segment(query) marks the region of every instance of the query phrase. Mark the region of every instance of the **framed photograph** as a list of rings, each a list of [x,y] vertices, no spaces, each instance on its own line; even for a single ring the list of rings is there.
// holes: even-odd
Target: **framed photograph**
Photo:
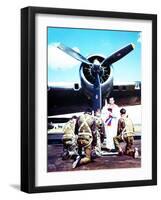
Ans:
[[[34,7],[21,8],[21,190],[28,193],[94,189],[153,185],[157,185],[157,16],[153,14],[130,13],[88,10]]]

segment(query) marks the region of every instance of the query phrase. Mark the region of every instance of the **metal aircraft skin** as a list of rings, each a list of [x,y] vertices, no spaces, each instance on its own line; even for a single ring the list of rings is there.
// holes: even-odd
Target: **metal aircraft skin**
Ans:
[[[112,64],[116,62],[131,52],[134,48],[134,44],[129,44],[126,46],[115,52],[111,55],[105,58],[104,56],[100,55],[92,55],[86,58],[77,52],[70,48],[63,45],[64,44],[59,44],[57,47],[65,53],[80,61],[79,76],[80,74],[80,82],[76,83],[48,83],[48,116],[51,116],[59,114],[63,114],[81,112],[85,111],[88,108],[95,111],[102,108],[105,103],[105,99],[109,97],[114,97],[117,105],[122,106],[132,105],[136,105],[140,104],[141,100],[141,81],[114,84],[113,79],[113,68]]]

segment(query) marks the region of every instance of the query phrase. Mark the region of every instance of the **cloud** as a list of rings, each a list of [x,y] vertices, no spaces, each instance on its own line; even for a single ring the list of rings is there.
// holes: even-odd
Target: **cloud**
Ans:
[[[142,42],[142,36],[140,32],[138,35],[138,37],[137,42],[140,43]]]
[[[75,67],[81,64],[79,61],[73,58],[65,53],[59,49],[57,47],[58,43],[53,43],[48,46],[48,64],[49,68],[54,69],[70,69]],[[80,52],[78,48],[76,47],[73,48],[73,49],[78,52]]]

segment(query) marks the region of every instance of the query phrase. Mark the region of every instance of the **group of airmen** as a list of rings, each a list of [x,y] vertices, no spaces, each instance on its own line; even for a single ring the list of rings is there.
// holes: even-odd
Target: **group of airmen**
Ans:
[[[102,148],[109,152],[117,152],[120,156],[124,154],[138,158],[138,149],[133,147],[134,139],[134,127],[132,121],[127,114],[125,108],[121,108],[120,111],[117,105],[116,105],[113,97],[109,98],[109,103],[106,102],[104,107],[103,107],[102,111],[98,109],[94,114],[88,110],[78,117],[74,116],[64,125],[63,130],[63,139],[62,137],[63,145],[63,150],[62,159],[64,160],[72,158],[74,161],[71,167],[75,168],[80,165],[88,163],[97,158],[102,156]],[[125,150],[122,149],[120,142],[125,142],[126,144]]]

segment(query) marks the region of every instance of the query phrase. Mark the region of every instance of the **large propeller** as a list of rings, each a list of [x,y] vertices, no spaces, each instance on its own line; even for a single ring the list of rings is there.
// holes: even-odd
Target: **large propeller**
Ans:
[[[61,50],[67,54],[80,61],[81,62],[85,63],[87,66],[88,73],[93,76],[93,97],[92,101],[93,105],[93,110],[95,111],[102,108],[102,98],[101,83],[103,83],[106,75],[108,73],[105,73],[106,67],[107,66],[109,66],[115,62],[119,60],[125,56],[134,49],[134,45],[132,44],[127,45],[103,60],[102,62],[99,62],[96,58],[93,62],[93,63],[88,60],[83,56],[82,55],[71,48],[67,47],[62,44],[59,44],[57,47]]]
[[[135,47],[135,46],[134,44],[130,44],[122,48],[105,59],[101,64],[102,65],[108,65],[112,64],[117,61],[124,57],[125,56],[132,51]]]
[[[81,62],[85,63],[89,65],[91,65],[91,64],[87,59],[77,52],[71,48],[68,47],[63,45],[64,44],[59,44],[57,47],[61,50],[63,51],[74,58],[80,61]]]

